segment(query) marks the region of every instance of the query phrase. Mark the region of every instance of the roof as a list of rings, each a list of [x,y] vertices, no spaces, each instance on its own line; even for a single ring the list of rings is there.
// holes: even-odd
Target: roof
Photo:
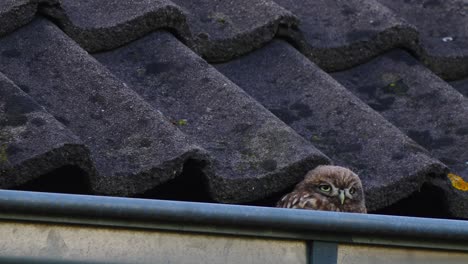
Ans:
[[[451,182],[457,175],[468,181],[468,127],[465,121],[468,115],[468,65],[467,4],[463,1],[379,1],[365,0],[340,2],[330,1],[251,0],[247,1],[182,1],[146,0],[142,1],[6,0],[0,5],[0,64],[0,187],[10,189],[38,189],[42,178],[58,182],[57,192],[68,192],[69,186],[83,181],[88,193],[121,196],[140,196],[157,194],[172,184],[176,199],[184,196],[184,192],[207,193],[213,201],[228,203],[250,203],[284,193],[316,165],[332,163],[348,167],[357,172],[363,181],[369,212],[382,209],[426,189],[437,189],[439,198],[451,217],[468,218],[466,188]]]

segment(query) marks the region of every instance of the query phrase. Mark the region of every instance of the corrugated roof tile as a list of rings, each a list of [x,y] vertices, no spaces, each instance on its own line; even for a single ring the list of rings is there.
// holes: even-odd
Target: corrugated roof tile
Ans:
[[[38,19],[15,33],[0,39],[0,52],[3,56],[0,65],[0,70],[18,85],[29,90],[29,94],[51,114],[81,139],[90,150],[92,159],[96,167],[98,175],[90,180],[95,191],[99,193],[122,195],[133,195],[149,189],[178,175],[187,159],[194,158],[202,158],[203,150],[192,143],[188,137],[184,134],[159,112],[154,109],[124,83],[119,80],[67,36],[52,23],[43,19]],[[15,56],[5,56],[6,51],[15,52]]]
[[[87,173],[89,177],[94,177],[94,168],[89,156],[89,152],[81,140],[59,122],[9,79],[0,73],[0,184],[0,188],[12,188],[37,178],[53,170],[66,166],[75,166]]]
[[[97,59],[142,96],[150,105],[161,111],[184,132],[193,138],[196,143],[206,149],[213,159],[212,171],[206,170],[208,184],[214,199],[225,202],[242,202],[253,201],[283,190],[296,182],[309,170],[320,164],[328,163],[328,159],[289,127],[283,123],[242,90],[208,64],[196,54],[181,43],[171,34],[164,32],[157,32],[116,50],[95,55]]]
[[[274,0],[280,5],[292,11],[301,21],[297,31],[287,31],[283,33],[285,37],[291,39],[293,43],[299,50],[313,61],[320,67],[328,71],[340,70],[354,66],[367,60],[387,50],[417,41],[418,33],[415,28],[385,6],[374,0],[350,0],[346,1],[334,0],[307,0],[303,1],[289,0]]]
[[[452,87],[435,75],[407,53],[398,49],[379,57],[367,63],[346,71],[332,74],[332,76],[358,96],[401,130],[429,151],[431,155],[445,163],[450,168],[451,172],[461,175],[468,181],[468,151],[466,147],[468,143],[468,102],[465,97]],[[461,199],[454,199],[458,203],[468,204],[468,195],[463,194]],[[446,195],[461,195],[458,190],[454,189]],[[454,214],[465,214],[456,210]],[[449,180],[444,174],[445,181]]]
[[[54,19],[66,33],[70,36],[85,49],[91,52],[112,49],[118,47],[134,40],[156,29],[163,28],[170,28],[176,31],[188,41],[192,39],[186,23],[186,16],[180,8],[172,2],[168,0],[152,0],[126,1],[108,0],[104,1],[82,0],[78,1],[72,0],[60,0],[60,4],[46,6],[41,10],[43,14]]]
[[[0,36],[10,33],[16,29],[28,23],[33,20],[37,10],[37,1],[27,0],[3,0],[0,4]]]
[[[438,161],[431,158],[425,150],[407,137],[398,129],[347,90],[336,81],[297,51],[283,41],[277,41],[242,58],[217,66],[220,71],[231,79],[266,107],[331,158],[336,164],[348,167],[359,173],[366,191],[366,206],[371,210],[389,205],[419,189],[423,183],[428,181],[427,176],[431,174],[444,175],[445,166]],[[391,177],[391,182],[387,181]]]
[[[468,2],[464,0],[428,0],[424,1],[406,0],[377,0],[392,9],[397,15],[403,18],[416,27],[420,35],[420,43],[412,49],[421,57],[421,60],[437,74],[444,78],[453,79],[457,79],[468,75]]]
[[[410,199],[420,188],[443,199],[452,216],[468,218],[466,194],[455,181],[467,180],[466,133],[468,63],[467,59],[466,2],[459,0],[437,1],[338,0],[326,1],[257,0],[253,1],[219,0],[215,1],[145,0],[136,1],[46,0],[5,0],[0,3],[0,90],[6,94],[0,98],[1,132],[0,162],[7,159],[9,164],[2,164],[0,188],[19,188],[70,166],[75,166],[91,182],[92,192],[119,195],[142,195],[179,176],[201,173],[212,197],[221,202],[249,202],[280,194],[300,180],[306,170],[329,161],[350,167],[362,175],[370,211]],[[20,111],[25,102],[32,111],[11,119],[11,112]],[[207,62],[223,62],[212,67]],[[339,71],[330,75],[324,71]]]

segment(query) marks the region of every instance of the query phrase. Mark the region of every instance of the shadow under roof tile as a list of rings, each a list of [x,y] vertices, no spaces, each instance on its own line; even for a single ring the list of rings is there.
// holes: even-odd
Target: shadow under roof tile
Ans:
[[[320,164],[328,163],[329,159],[292,130],[205,61],[167,32],[156,32],[116,50],[98,54],[94,56],[123,81],[127,83],[153,106],[161,111],[208,152],[213,159],[212,167],[204,169],[211,194],[216,201],[233,203],[247,202],[263,198],[284,190],[303,178],[306,172]]]
[[[20,87],[27,87],[30,96],[82,140],[89,149],[98,174],[95,178],[91,179],[91,186],[95,192],[123,196],[141,193],[179,175],[187,158],[205,159],[204,151],[192,143],[190,139],[172,124],[158,111],[153,108],[137,94],[114,76],[52,23],[43,19],[39,19],[0,40],[0,53],[2,57],[0,64],[0,70]]]
[[[208,0],[172,0],[187,10],[187,21],[194,36],[198,52],[205,58],[210,61],[225,61],[248,52],[263,45],[271,40],[276,34],[280,27],[290,27],[299,23],[293,14],[269,0],[239,0],[235,1],[227,0],[216,1]]]
[[[441,0],[419,1],[397,0],[377,0],[389,7],[397,14],[416,26],[420,35],[420,42],[418,46],[414,48],[425,64],[433,71],[440,76],[447,79],[458,79],[468,76],[468,2],[465,0]]]
[[[192,39],[186,23],[186,16],[177,5],[168,0],[153,0],[131,1],[107,0],[96,1],[94,0],[61,0],[60,5],[52,5],[41,9],[41,12],[54,19],[62,29],[84,48],[90,52],[93,52],[112,49],[123,45],[145,35],[150,32],[160,28],[169,28],[174,29],[185,42],[190,42]]]
[[[449,82],[451,83],[449,84],[461,93],[467,98],[468,98],[468,78],[465,79],[456,81]]]
[[[360,175],[365,189],[367,208],[372,211],[390,205],[418,190],[431,174],[444,174],[445,166],[427,155],[427,151],[419,146],[381,116],[356,97],[291,46],[285,42],[278,40],[245,56],[227,63],[215,65],[217,69],[228,77],[327,155],[338,165],[349,167]]]
[[[366,61],[375,56],[393,48],[408,45],[417,40],[418,32],[411,26],[385,6],[374,0],[306,0],[302,1],[292,0],[273,0],[278,4],[289,10],[300,19],[300,24],[297,30],[282,31],[280,35],[290,39],[298,49],[320,67],[327,71],[343,70]]]
[[[431,155],[445,163],[450,169],[452,173],[456,173],[468,181],[468,100],[461,94],[426,68],[405,51],[395,50],[379,57],[367,63],[349,70],[332,74],[342,84],[414,140],[430,151]],[[446,193],[451,211],[455,216],[468,218],[468,193],[451,188]],[[459,210],[459,204],[464,204],[464,210]],[[442,177],[445,183],[449,182],[448,177]]]
[[[89,158],[89,151],[80,140],[41,107],[24,92],[0,72],[0,188],[14,188],[39,177],[53,170],[66,166],[74,166],[78,167],[87,173],[89,177],[94,177],[94,169]]]

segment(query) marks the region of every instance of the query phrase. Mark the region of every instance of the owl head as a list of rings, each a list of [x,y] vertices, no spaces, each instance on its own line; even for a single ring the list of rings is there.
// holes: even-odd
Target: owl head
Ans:
[[[362,184],[358,176],[350,170],[346,168],[338,166],[326,166],[319,166],[313,170],[309,171],[306,175],[303,181],[296,185],[295,189],[291,193],[284,196],[278,203],[279,207],[306,209],[322,210],[346,212],[357,212],[366,213],[364,194]]]

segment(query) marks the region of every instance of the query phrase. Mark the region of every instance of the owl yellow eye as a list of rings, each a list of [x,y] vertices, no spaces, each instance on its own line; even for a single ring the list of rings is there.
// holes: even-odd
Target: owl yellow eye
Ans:
[[[350,188],[349,192],[351,195],[355,193],[355,191],[356,191],[354,187],[352,188]]]
[[[331,187],[332,186],[328,185],[322,184],[324,185],[320,185],[319,188],[321,191],[325,192],[329,192],[331,191]]]

